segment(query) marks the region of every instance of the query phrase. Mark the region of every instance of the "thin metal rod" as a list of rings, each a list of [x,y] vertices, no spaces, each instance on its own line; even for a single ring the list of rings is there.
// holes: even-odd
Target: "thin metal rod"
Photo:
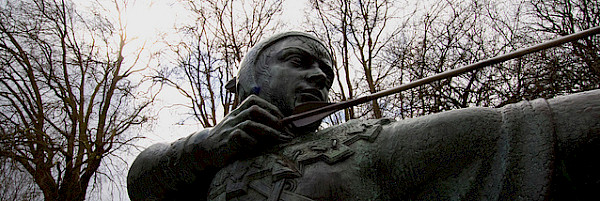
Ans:
[[[342,109],[371,101],[381,97],[387,96],[393,94],[433,82],[462,74],[471,71],[519,57],[528,54],[546,49],[583,38],[600,33],[600,26],[598,27],[594,27],[580,32],[565,36],[529,47],[520,49],[515,51],[471,64],[466,66],[450,70],[428,77],[424,78],[390,89],[382,91],[351,100],[344,101],[305,112],[289,116],[281,120],[284,123],[295,121],[324,113],[332,113]]]

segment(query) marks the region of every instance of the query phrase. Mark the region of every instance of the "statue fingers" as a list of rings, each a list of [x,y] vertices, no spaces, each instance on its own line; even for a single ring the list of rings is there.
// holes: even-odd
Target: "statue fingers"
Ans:
[[[274,115],[279,118],[283,118],[284,116],[278,108],[278,107],[259,97],[255,95],[251,95],[243,101],[238,108],[240,112],[254,105],[256,105],[264,109],[268,112]]]
[[[231,133],[230,138],[231,146],[238,149],[243,149],[256,146],[258,143],[258,141],[250,135],[243,130],[244,129],[239,129],[234,129]]]
[[[269,112],[265,109],[256,105],[254,105],[238,114],[236,118],[237,118],[243,121],[247,120],[251,120],[255,122],[260,123],[280,131],[284,129],[284,127],[281,123],[280,120],[281,118],[276,116]]]
[[[258,139],[260,143],[261,142],[266,141],[271,141],[286,142],[292,139],[294,137],[290,135],[275,129],[263,124],[248,120],[241,123],[238,128],[240,128],[253,137]]]

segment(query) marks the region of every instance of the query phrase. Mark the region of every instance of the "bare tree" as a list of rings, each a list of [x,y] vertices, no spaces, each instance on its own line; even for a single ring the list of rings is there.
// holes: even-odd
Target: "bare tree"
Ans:
[[[427,3],[429,9],[412,19],[412,32],[402,32],[402,37],[386,48],[386,63],[399,69],[396,79],[403,83],[409,82],[451,69],[459,67],[541,42],[558,35],[565,35],[590,27],[597,15],[585,15],[598,11],[592,2],[583,3],[557,1],[553,3],[533,1],[510,1],[506,2],[483,0],[465,2],[449,0],[441,0]],[[598,77],[593,73],[598,51],[598,36],[575,42],[565,48],[555,48],[526,56],[438,82],[399,94],[385,102],[392,104],[385,107],[398,117],[411,117],[453,109],[475,106],[486,106],[497,107],[527,99],[544,98],[551,98],[557,95],[598,88]],[[564,31],[558,27],[571,25],[580,28]],[[579,11],[570,5],[580,5],[580,10],[588,9],[588,11]],[[579,16],[576,20],[569,22],[570,16]],[[558,25],[563,22],[569,25]]]
[[[528,2],[530,6],[529,14],[532,18],[531,22],[533,31],[550,34],[550,37],[563,36],[594,27],[600,26],[600,2],[591,0],[552,0],[548,1],[532,0]],[[593,77],[596,83],[600,82],[600,36],[594,36],[572,42],[566,47],[565,57],[574,58],[570,54],[577,57],[570,62],[576,62],[588,68],[587,72],[583,73]]]
[[[311,19],[311,24],[313,31],[322,38],[326,39],[331,48],[337,50],[341,63],[337,69],[338,77],[337,82],[340,92],[334,91],[334,99],[344,100],[353,98],[363,93],[375,93],[384,88],[385,83],[394,69],[387,66],[381,65],[382,50],[405,25],[396,23],[394,27],[388,27],[394,17],[394,2],[385,0],[360,0],[356,1],[340,0],[327,2],[319,1],[310,1],[312,10],[316,11],[317,15],[315,19]],[[361,108],[360,112],[350,108],[345,111],[345,120],[367,115],[368,112],[372,112],[373,117],[378,118],[382,117],[381,104],[374,100],[369,107]],[[361,73],[355,75],[357,71]]]
[[[36,185],[32,180],[30,175],[29,175],[20,168],[18,163],[16,163],[10,159],[5,157],[0,157],[0,181],[3,185],[0,185],[0,200],[4,201],[33,200],[41,200],[41,193],[39,189]]]
[[[127,146],[137,137],[127,133],[132,128],[147,122],[144,112],[154,98],[136,89],[141,83],[128,78],[142,69],[134,68],[137,58],[127,61],[122,54],[127,40],[123,27],[119,24],[112,24],[101,15],[83,14],[69,1],[54,0],[56,1],[4,1],[0,13],[0,133],[0,156],[18,164],[18,168],[26,172],[39,188],[46,200],[84,200],[90,183],[103,176],[105,172],[99,172],[103,159],[115,157],[114,152]],[[113,2],[117,10],[124,9],[122,3]]]
[[[387,51],[391,57],[387,60],[389,64],[401,70],[400,75],[396,78],[402,83],[406,83],[495,56],[511,49],[510,43],[514,41],[510,35],[504,38],[496,37],[499,30],[503,30],[507,25],[493,23],[492,13],[497,11],[492,3],[488,1],[479,1],[465,2],[445,0],[430,2],[429,9],[413,19],[412,32],[404,32],[404,38],[400,38],[395,45],[390,45]],[[492,70],[488,68],[434,83],[429,86],[423,86],[396,96],[396,101],[390,100],[395,114],[400,117],[410,117],[464,107],[486,105],[486,98],[490,96],[489,85],[494,79]]]
[[[262,1],[258,0],[246,1],[222,0],[209,0],[207,1],[190,1],[186,3],[196,18],[195,24],[179,28],[188,40],[176,45],[171,45],[178,56],[177,67],[173,74],[181,73],[182,75],[176,79],[171,78],[166,74],[159,75],[160,79],[176,87],[191,103],[187,105],[192,110],[195,118],[205,127],[212,127],[233,108],[237,106],[236,99],[232,93],[227,93],[226,88],[228,81],[233,80],[244,54],[266,34],[272,34],[278,26],[275,18],[280,14],[282,7],[282,0]],[[184,80],[180,83],[177,79]]]

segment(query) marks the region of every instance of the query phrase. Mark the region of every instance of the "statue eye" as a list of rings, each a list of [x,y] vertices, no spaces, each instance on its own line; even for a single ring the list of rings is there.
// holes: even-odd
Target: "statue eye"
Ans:
[[[294,65],[297,66],[302,66],[304,62],[304,60],[301,56],[297,55],[293,55],[295,56],[291,56],[286,59]]]

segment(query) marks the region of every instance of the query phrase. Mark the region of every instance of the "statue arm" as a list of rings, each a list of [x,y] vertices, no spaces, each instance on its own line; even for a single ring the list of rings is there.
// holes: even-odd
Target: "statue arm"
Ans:
[[[229,163],[241,158],[246,158],[276,144],[288,141],[293,138],[288,128],[278,122],[283,116],[277,107],[257,96],[251,95],[214,127],[199,132],[178,140],[170,144],[157,144],[150,147],[141,153],[133,163],[128,175],[128,193],[132,200],[161,199],[197,200],[206,198],[210,183],[216,172]]]
[[[485,108],[469,108],[435,114],[412,119],[403,120],[384,126],[376,142],[377,146],[374,152],[376,157],[373,166],[377,168],[378,178],[384,188],[392,197],[401,198],[408,198],[430,182],[460,172],[465,167],[480,159],[489,157],[501,132],[502,119],[501,114],[497,109]]]
[[[533,200],[543,200],[560,192],[575,193],[567,191],[577,184],[577,193],[586,189],[597,189],[600,185],[590,185],[600,177],[595,170],[600,166],[594,163],[600,152],[600,89],[547,100],[539,99],[507,105],[501,108],[469,108],[440,113],[412,119],[403,120],[384,126],[377,140],[378,145],[374,151],[376,158],[371,166],[378,169],[378,178],[382,182],[385,191],[397,198],[406,198],[425,199],[438,193],[460,197],[503,199],[511,200],[520,197]],[[590,194],[596,191],[590,190]]]
[[[553,99],[549,99],[548,103],[552,109],[552,117],[557,140],[557,151],[566,153],[563,154],[568,154],[573,151],[579,150],[584,146],[595,146],[600,145],[600,89],[596,90],[588,91],[567,96],[558,97]]]
[[[556,145],[554,148],[554,163],[556,173],[552,179],[552,185],[551,196],[557,200],[584,200],[590,197],[596,197],[600,188],[600,164],[597,157],[600,156],[600,90],[594,90],[565,97],[561,97],[548,100],[548,104],[551,106],[555,133]]]
[[[211,153],[199,145],[203,144],[208,136],[209,130],[207,129],[202,131],[198,132],[169,144],[165,144],[161,143],[152,145],[145,150],[136,158],[131,167],[128,174],[127,179],[128,192],[131,200],[158,200],[194,197],[195,200],[202,200],[206,198],[208,187],[217,169],[205,159]]]

